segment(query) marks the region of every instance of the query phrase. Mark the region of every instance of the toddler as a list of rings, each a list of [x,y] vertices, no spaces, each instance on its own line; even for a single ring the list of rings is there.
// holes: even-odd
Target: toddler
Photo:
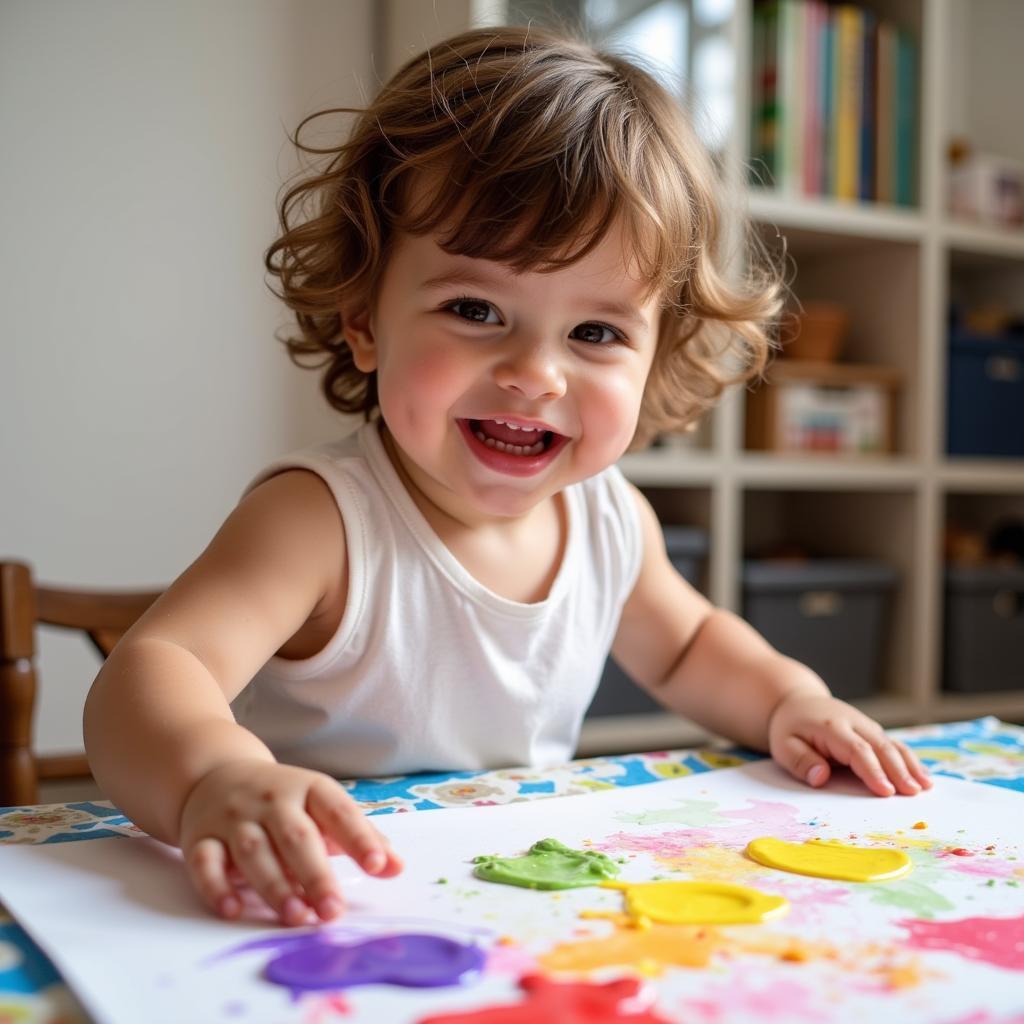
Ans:
[[[466,32],[409,61],[358,116],[348,140],[332,148],[297,145],[328,159],[283,195],[280,234],[266,263],[299,328],[287,342],[294,359],[322,364],[324,393],[334,408],[366,419],[352,437],[285,458],[258,476],[209,546],[127,634],[106,662],[86,701],[85,732],[90,762],[101,787],[143,830],[182,849],[190,879],[214,912],[234,918],[246,883],[288,924],[336,917],[344,906],[327,855],[344,851],[369,873],[386,878],[402,870],[399,858],[334,778],[551,763],[569,760],[608,651],[666,707],[744,745],[767,751],[797,778],[820,787],[834,762],[847,765],[878,795],[915,794],[930,781],[912,751],[830,691],[810,669],[778,653],[737,616],[713,607],[672,569],[654,512],[614,465],[626,450],[695,421],[729,383],[755,375],[765,364],[780,289],[769,276],[729,279],[716,264],[721,242],[714,172],[673,97],[633,62],[541,29],[508,27]]]

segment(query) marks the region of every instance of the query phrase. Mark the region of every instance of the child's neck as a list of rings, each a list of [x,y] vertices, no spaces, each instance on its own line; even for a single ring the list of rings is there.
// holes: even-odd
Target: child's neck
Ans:
[[[438,538],[467,571],[484,586],[503,597],[524,603],[535,603],[545,599],[559,571],[567,544],[569,530],[566,500],[561,492],[543,500],[522,516],[469,522],[448,511],[424,493],[411,476],[391,435],[381,420],[379,428],[383,446],[404,488]]]

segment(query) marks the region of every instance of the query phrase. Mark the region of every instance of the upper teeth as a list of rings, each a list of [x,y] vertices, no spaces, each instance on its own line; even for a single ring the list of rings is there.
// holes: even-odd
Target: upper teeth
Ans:
[[[504,425],[513,430],[526,430],[535,431],[539,429],[534,427],[523,427],[511,422],[498,419],[494,420],[494,422],[501,425]]]

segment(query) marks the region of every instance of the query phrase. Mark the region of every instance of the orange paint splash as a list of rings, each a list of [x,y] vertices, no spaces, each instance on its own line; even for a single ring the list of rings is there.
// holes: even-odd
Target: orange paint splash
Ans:
[[[904,963],[888,965],[878,970],[885,987],[891,990],[902,990],[919,986],[931,973],[923,970],[918,960],[913,959]]]
[[[648,928],[619,928],[609,936],[578,942],[561,943],[537,959],[540,965],[550,971],[587,972],[611,966],[629,967],[647,975],[659,975],[666,967],[675,966],[699,968],[708,965],[714,953],[726,943],[717,929],[688,926],[654,926]]]
[[[919,985],[932,974],[924,970],[915,957],[896,945],[885,943],[836,944],[745,926],[730,926],[722,928],[651,923],[647,928],[636,928],[625,914],[584,912],[587,917],[605,916],[614,922],[615,931],[605,937],[560,944],[538,958],[538,966],[547,971],[585,974],[611,967],[631,969],[652,978],[673,967],[706,968],[716,959],[746,956],[765,957],[793,965],[825,961],[847,974],[870,980],[887,990],[908,989]]]

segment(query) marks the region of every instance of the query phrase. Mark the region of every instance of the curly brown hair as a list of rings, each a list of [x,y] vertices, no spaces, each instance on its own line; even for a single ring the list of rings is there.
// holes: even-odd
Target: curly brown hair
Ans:
[[[719,396],[726,385],[760,374],[770,349],[769,328],[782,304],[779,276],[750,266],[742,282],[720,268],[722,225],[715,194],[722,189],[710,159],[693,132],[678,100],[639,65],[568,35],[528,26],[470,30],[431,48],[402,67],[365,109],[331,108],[303,119],[291,140],[302,153],[327,162],[285,189],[279,204],[281,234],[265,254],[266,268],[280,283],[274,290],[296,315],[300,334],[283,338],[295,363],[325,367],[322,387],[330,404],[343,412],[370,415],[377,407],[376,375],[358,370],[342,333],[342,308],[370,308],[396,231],[440,235],[439,243],[446,252],[500,262],[519,272],[552,270],[575,262],[599,244],[611,225],[620,219],[640,271],[662,298],[657,351],[647,384],[633,448],[647,444],[657,433],[689,427]],[[319,148],[300,139],[303,131],[322,117],[339,114],[358,114],[346,142]],[[436,169],[431,200],[411,211],[403,201],[412,175]]]

